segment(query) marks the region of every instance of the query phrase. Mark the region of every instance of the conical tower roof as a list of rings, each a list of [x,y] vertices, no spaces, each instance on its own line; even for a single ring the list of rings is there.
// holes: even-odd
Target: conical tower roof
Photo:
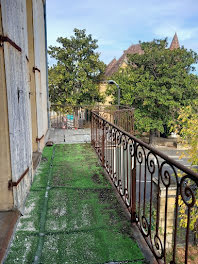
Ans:
[[[175,49],[180,48],[178,37],[176,32],[175,34],[172,41],[170,46],[170,50],[174,50]]]

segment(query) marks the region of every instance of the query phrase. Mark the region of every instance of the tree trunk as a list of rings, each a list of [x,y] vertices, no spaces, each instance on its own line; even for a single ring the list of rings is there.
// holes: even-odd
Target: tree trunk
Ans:
[[[151,129],[149,135],[149,145],[154,145],[154,138],[155,134],[154,130]]]
[[[155,135],[156,137],[160,137],[160,131],[157,129],[155,129]]]

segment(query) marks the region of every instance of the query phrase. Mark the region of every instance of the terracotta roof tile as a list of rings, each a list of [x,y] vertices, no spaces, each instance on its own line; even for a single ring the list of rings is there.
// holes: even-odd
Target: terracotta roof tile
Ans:
[[[139,53],[137,54],[142,54],[145,52],[141,49],[141,45],[139,44],[134,44],[136,45],[131,45],[128,49],[124,51],[121,57],[116,61],[116,59],[114,59],[109,63],[107,67],[104,75],[105,77],[109,77],[113,74],[117,72],[118,70],[122,65],[125,60],[127,63],[127,55],[130,54],[134,54]],[[176,32],[175,34],[172,41],[170,46],[170,50],[172,50],[180,47],[178,39]]]
[[[112,64],[113,61],[111,61],[109,65],[108,65],[104,75],[105,77],[109,77],[113,74],[118,71],[118,70],[122,65],[124,61],[127,61],[127,55],[130,54],[134,54],[138,53],[139,54],[143,54],[143,50],[141,49],[141,45],[139,44],[134,44],[136,45],[132,45],[126,50],[124,52],[120,58]]]
[[[170,50],[174,50],[175,49],[180,48],[178,37],[176,32],[175,34],[172,41],[170,46]]]
[[[118,61],[114,58],[107,66],[105,73],[105,76],[108,76],[109,72],[111,72],[112,69],[117,62]]]

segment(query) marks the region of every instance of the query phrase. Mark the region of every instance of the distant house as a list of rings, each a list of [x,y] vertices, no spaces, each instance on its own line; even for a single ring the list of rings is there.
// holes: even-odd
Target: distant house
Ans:
[[[127,55],[130,54],[142,54],[145,52],[141,49],[141,45],[139,44],[133,44],[135,45],[131,45],[127,50],[125,50],[121,57],[117,60],[114,58],[107,66],[106,70],[104,74],[104,79],[106,80],[110,79],[113,74],[117,72],[118,72],[119,69],[127,67]],[[176,32],[173,38],[169,49],[172,50],[180,47],[178,38]],[[107,86],[108,85],[104,82],[103,81],[100,85],[100,91],[102,94],[105,93]],[[111,98],[109,96],[106,100],[105,104],[109,104],[109,102]]]
[[[48,101],[47,78],[47,70],[46,59],[47,55],[46,42],[45,5],[45,0],[22,0],[18,1],[6,0],[0,0],[0,210],[9,210],[16,209],[21,210],[30,187],[33,180],[34,172],[34,166],[45,144],[45,140],[48,130]]]

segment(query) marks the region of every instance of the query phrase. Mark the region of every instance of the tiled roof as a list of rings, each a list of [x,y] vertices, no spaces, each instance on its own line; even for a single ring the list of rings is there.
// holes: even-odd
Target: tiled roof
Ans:
[[[139,54],[143,54],[143,50],[141,48],[140,44],[134,44],[136,45],[131,45],[128,49],[124,51],[123,55],[119,58],[120,59],[116,61],[116,59],[115,59],[109,63],[107,67],[104,75],[105,77],[109,77],[113,74],[118,71],[118,70],[122,65],[124,61],[127,61],[127,54],[133,54],[137,53]]]
[[[134,54],[138,53],[139,54],[143,54],[144,53],[142,49],[141,50],[141,45],[139,44],[134,44],[136,45],[132,45],[125,51],[124,52],[124,53],[129,54]]]
[[[180,47],[178,39],[176,32],[175,34],[172,41],[170,46],[170,50],[176,49]]]
[[[116,61],[116,59],[114,59],[109,63],[107,67],[104,75],[105,77],[109,77],[113,74],[117,72],[120,67],[121,67],[124,62],[127,62],[127,55],[130,54],[142,54],[145,52],[141,49],[141,45],[139,44],[134,44],[136,45],[131,45],[128,49],[124,51],[121,57]],[[175,34],[172,41],[170,46],[170,50],[172,50],[180,47],[178,39],[176,32]]]
[[[105,73],[105,76],[109,76],[112,74],[109,74],[114,66],[117,62],[118,61],[114,58],[107,66]]]

